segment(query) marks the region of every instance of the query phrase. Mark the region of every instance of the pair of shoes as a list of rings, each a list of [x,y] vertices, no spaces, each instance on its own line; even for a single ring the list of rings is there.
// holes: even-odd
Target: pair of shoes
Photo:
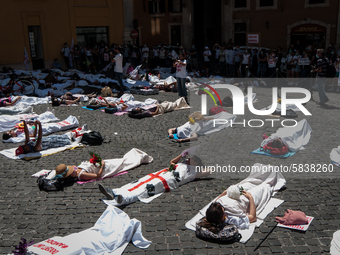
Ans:
[[[110,189],[105,187],[101,184],[98,184],[99,189],[103,195],[104,194],[107,198],[108,200],[112,200],[115,199],[118,204],[122,203],[123,198],[122,195],[115,195],[113,191]]]

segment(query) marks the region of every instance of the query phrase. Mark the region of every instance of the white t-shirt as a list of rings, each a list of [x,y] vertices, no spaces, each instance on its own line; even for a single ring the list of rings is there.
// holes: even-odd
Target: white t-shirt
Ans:
[[[92,56],[91,51],[92,50],[85,50],[86,57],[87,56]]]
[[[233,60],[233,51],[231,50],[225,50],[225,56],[227,65],[228,64],[232,64]]]
[[[177,63],[176,70],[176,77],[182,78],[186,78],[187,74],[186,74],[186,60],[181,60],[181,62],[185,64],[185,65],[180,65],[182,64]]]
[[[208,50],[205,50],[203,54],[204,56],[204,61],[206,62],[210,61],[209,56],[211,56],[211,52],[208,48]]]
[[[268,67],[271,68],[276,67],[276,62],[273,60],[278,60],[278,57],[269,56],[267,57],[268,59]]]
[[[143,56],[143,58],[148,58],[149,56],[149,48],[145,46],[145,48],[144,46],[142,50]]]
[[[243,54],[243,59],[242,64],[247,65],[249,64],[249,60],[250,54]]]
[[[123,58],[121,54],[119,53],[115,56],[114,60],[115,58],[115,64],[114,71],[118,73],[123,73],[123,68],[122,64]]]
[[[70,53],[70,48],[69,47],[65,47],[60,51],[63,52],[65,57],[69,57]]]
[[[177,135],[179,139],[190,138],[191,134],[191,126],[190,122],[188,122],[183,125],[177,128]]]
[[[154,49],[153,51],[154,53],[154,57],[158,57],[159,55],[159,50],[158,49]]]
[[[161,59],[165,59],[166,51],[164,50],[160,50],[159,57]]]
[[[220,49],[216,49],[215,52],[215,59],[219,59],[220,51]]]

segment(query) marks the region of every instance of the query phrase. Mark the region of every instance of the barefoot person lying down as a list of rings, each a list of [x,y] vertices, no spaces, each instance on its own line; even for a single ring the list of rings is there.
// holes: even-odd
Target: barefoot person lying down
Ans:
[[[185,100],[185,99],[186,98],[182,97],[173,102],[171,102],[165,101],[159,104],[156,104],[156,106],[147,110],[145,110],[139,107],[132,109],[131,114],[128,115],[131,117],[135,117],[132,115],[143,115],[143,117],[150,117],[156,115],[161,114],[172,111],[182,108],[189,108],[189,106]]]
[[[65,146],[71,144],[76,137],[82,136],[81,133],[87,129],[87,126],[85,125],[81,128],[74,130],[63,135],[53,135],[45,137],[42,137],[42,127],[40,121],[34,121],[35,129],[35,133],[39,128],[38,134],[38,138],[34,141],[30,140],[30,137],[26,121],[23,121],[25,137],[25,145],[20,146],[16,149],[15,154],[18,155],[25,154],[33,152],[37,152],[51,148],[56,148]]]
[[[6,107],[13,106],[23,97],[19,96],[17,97],[16,97],[14,101],[11,101],[11,97],[5,98],[1,98],[0,101],[0,107]]]
[[[202,172],[196,172],[196,166],[203,166],[201,159],[193,154],[190,159],[186,159],[183,163],[177,163],[182,159],[183,155],[180,155],[170,161],[171,165],[175,168],[172,172],[166,169],[150,174],[134,182],[127,184],[120,188],[112,190],[103,186],[104,185],[99,184],[100,191],[106,196],[108,200],[112,200],[112,205],[121,205],[133,203],[139,200],[143,202],[148,202],[165,192],[175,189],[184,184],[194,180],[196,178],[204,177],[210,174],[210,171]]]

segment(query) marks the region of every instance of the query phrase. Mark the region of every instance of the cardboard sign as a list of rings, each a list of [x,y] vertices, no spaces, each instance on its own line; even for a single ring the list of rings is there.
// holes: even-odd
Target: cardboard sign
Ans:
[[[248,34],[248,43],[251,44],[258,44],[259,42],[259,34]]]
[[[299,65],[310,65],[310,63],[309,58],[300,58],[298,64]]]
[[[314,218],[315,217],[307,216],[306,216],[308,220],[308,224],[302,225],[286,225],[279,223],[276,225],[279,227],[287,228],[297,230],[303,231],[307,231],[307,230],[309,227],[311,223]]]

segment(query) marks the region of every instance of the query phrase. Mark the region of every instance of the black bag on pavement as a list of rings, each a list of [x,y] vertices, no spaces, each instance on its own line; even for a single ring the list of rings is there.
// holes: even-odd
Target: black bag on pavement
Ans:
[[[42,190],[47,192],[52,191],[63,191],[66,186],[70,186],[78,179],[76,178],[56,179],[49,179],[45,178],[49,175],[50,172],[42,176],[40,176],[37,180],[38,186],[40,191],[42,191]]]
[[[104,139],[102,137],[100,133],[96,131],[91,131],[91,132],[83,134],[81,142],[82,143],[86,145],[100,145],[102,144]]]

